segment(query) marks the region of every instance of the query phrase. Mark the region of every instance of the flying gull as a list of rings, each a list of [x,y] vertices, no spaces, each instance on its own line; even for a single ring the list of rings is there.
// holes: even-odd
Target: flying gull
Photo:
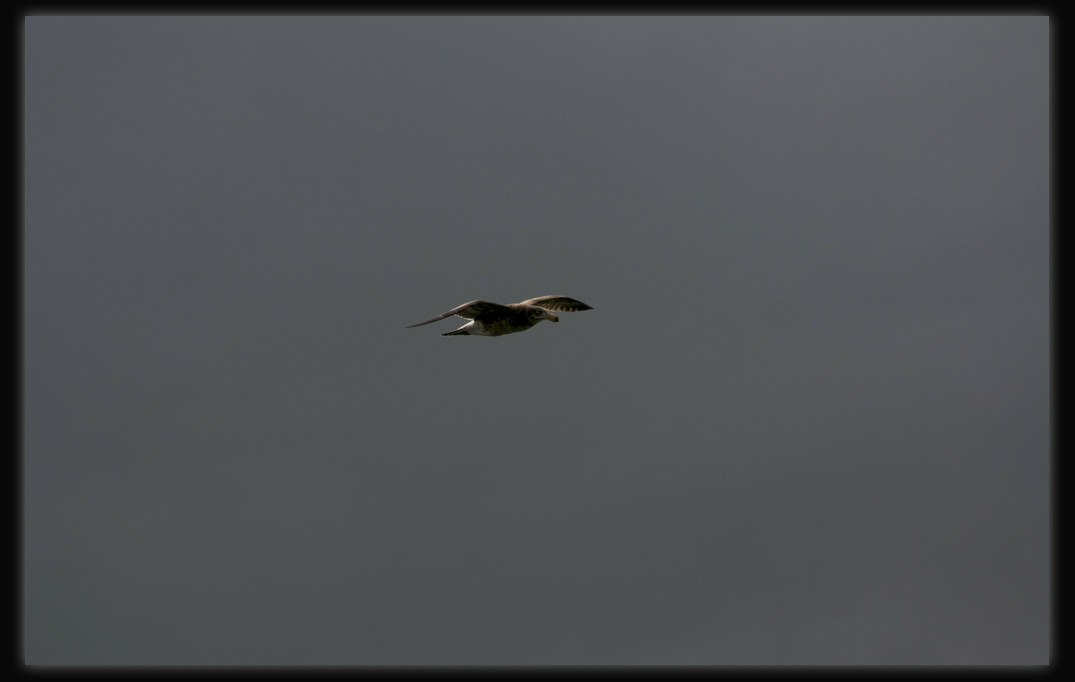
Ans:
[[[558,322],[559,318],[550,311],[580,311],[594,309],[590,306],[575,299],[563,296],[551,295],[529,299],[522,302],[505,305],[479,300],[466,303],[435,317],[407,328],[422,326],[455,315],[471,321],[454,331],[442,334],[442,336],[465,335],[498,336],[528,330],[542,320]]]

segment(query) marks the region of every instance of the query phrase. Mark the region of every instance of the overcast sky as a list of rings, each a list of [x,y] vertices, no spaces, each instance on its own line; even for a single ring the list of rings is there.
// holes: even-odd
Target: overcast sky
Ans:
[[[1049,18],[451,17],[30,17],[25,20],[23,651],[27,664],[379,665],[390,664],[1045,664],[1050,658]],[[550,293],[576,297],[595,308],[501,338],[440,337],[465,320],[405,328],[475,298],[507,304]]]

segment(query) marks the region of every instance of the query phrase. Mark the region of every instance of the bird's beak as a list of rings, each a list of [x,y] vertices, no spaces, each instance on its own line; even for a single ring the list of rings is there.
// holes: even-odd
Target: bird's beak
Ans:
[[[550,321],[554,322],[558,322],[559,320],[558,316],[555,315],[550,313],[548,317],[549,317]]]

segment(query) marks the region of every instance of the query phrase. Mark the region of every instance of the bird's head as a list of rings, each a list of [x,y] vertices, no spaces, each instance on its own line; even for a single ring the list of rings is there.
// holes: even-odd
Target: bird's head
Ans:
[[[540,309],[541,313],[540,319],[545,319],[549,320],[553,322],[558,322],[559,320],[558,316],[557,316],[550,311],[544,309]]]

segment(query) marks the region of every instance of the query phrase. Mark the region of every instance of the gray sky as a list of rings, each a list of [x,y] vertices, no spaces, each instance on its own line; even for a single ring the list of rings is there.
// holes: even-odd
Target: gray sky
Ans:
[[[30,17],[25,21],[24,654],[27,664],[607,664],[1046,664],[1050,656],[1049,18],[795,18]],[[577,297],[596,308],[504,338],[440,338],[464,320],[403,329],[474,298],[509,303],[549,293]]]

